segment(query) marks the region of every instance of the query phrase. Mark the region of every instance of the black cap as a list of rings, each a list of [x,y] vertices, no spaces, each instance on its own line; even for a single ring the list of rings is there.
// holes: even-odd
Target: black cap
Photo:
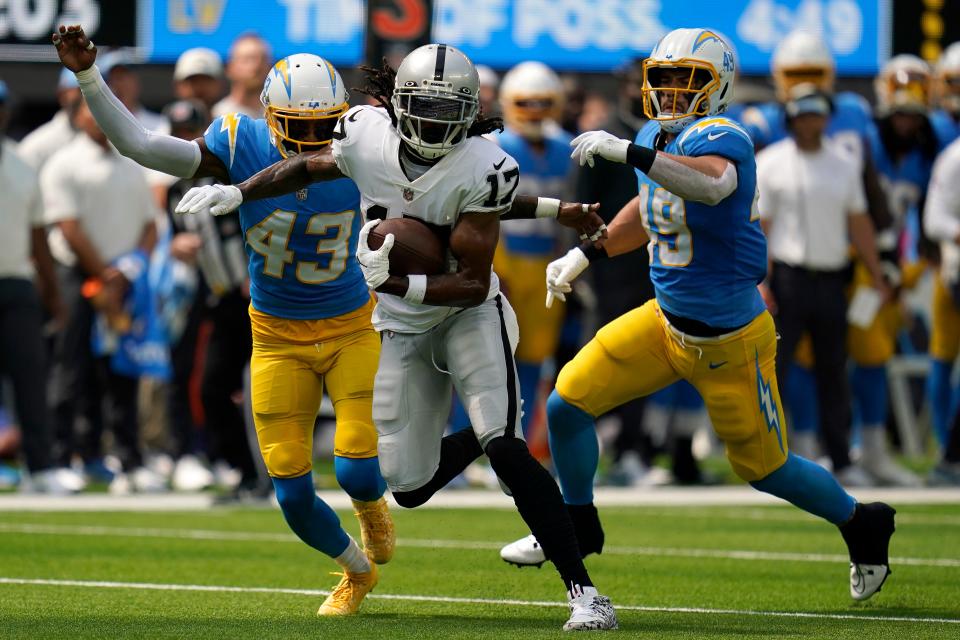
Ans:
[[[164,108],[162,113],[168,120],[172,128],[186,128],[203,130],[209,125],[210,119],[209,114],[205,106],[200,102],[196,100],[179,100],[169,104]]]

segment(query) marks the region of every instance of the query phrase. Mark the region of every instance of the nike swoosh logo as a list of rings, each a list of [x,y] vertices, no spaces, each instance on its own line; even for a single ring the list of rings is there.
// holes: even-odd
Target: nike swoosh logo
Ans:
[[[719,368],[725,365],[729,361],[721,361],[723,362],[716,363],[710,362],[708,366],[711,370]]]
[[[494,166],[495,170],[499,170],[504,164],[506,160],[505,156],[499,163],[495,163]]]
[[[351,122],[355,122],[359,111],[355,111],[349,115],[347,119],[347,120]]]
[[[709,141],[713,141],[727,134],[729,132],[719,132],[721,133],[712,134],[708,134],[707,138],[708,138]]]

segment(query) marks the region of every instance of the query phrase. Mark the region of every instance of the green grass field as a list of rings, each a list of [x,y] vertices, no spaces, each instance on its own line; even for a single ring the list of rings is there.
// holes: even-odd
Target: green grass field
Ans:
[[[377,638],[559,638],[566,613],[561,584],[552,568],[518,570],[499,561],[496,548],[526,532],[517,514],[502,509],[396,511],[395,516],[400,544],[395,560],[383,568],[380,584],[357,617],[320,620],[313,614],[335,580],[333,563],[291,537],[278,512],[265,509],[216,509],[207,511],[167,513],[0,513],[0,638],[281,638]],[[787,507],[711,508],[626,508],[601,510],[606,527],[608,551],[587,561],[596,583],[619,607],[620,630],[615,637],[672,638],[960,638],[960,507],[900,506],[892,550],[894,573],[881,593],[865,604],[854,604],[848,596],[844,545],[835,529]],[[340,513],[350,532],[359,530],[352,514]]]

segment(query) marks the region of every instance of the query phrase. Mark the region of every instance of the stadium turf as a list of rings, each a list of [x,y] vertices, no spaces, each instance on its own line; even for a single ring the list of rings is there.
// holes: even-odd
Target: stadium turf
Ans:
[[[278,513],[267,509],[216,509],[202,512],[153,513],[0,513],[0,638],[258,638],[428,639],[437,638],[559,638],[566,615],[560,584],[552,568],[518,570],[501,562],[495,549],[525,532],[518,515],[502,509],[397,511],[395,516],[400,543],[395,560],[383,568],[380,584],[357,617],[319,620],[314,614],[326,590],[337,581],[334,564],[292,538]],[[960,507],[902,506],[892,551],[894,572],[883,591],[864,605],[848,599],[844,545],[835,529],[791,509],[772,507],[712,508],[603,508],[608,551],[587,561],[598,586],[619,605],[620,637],[668,638],[959,638],[960,630]],[[351,513],[340,513],[350,532],[359,529]]]

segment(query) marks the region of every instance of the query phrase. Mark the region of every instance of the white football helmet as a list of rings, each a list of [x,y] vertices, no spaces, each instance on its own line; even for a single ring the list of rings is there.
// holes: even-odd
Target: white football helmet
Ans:
[[[564,98],[563,87],[559,78],[549,67],[539,62],[529,61],[518,64],[504,76],[501,86],[500,100],[505,124],[525,138],[534,141],[542,140],[544,136],[544,123],[551,120],[558,121],[561,116]]]
[[[835,59],[828,45],[819,35],[808,31],[796,30],[788,35],[776,48],[771,60],[771,66],[777,98],[782,102],[786,102],[793,87],[802,84],[813,84],[820,90],[829,94],[833,93],[835,77]]]
[[[948,112],[954,114],[960,114],[960,42],[955,42],[944,50],[936,66],[935,75],[935,87],[938,106]]]
[[[664,130],[675,134],[700,117],[715,115],[725,111],[733,96],[733,87],[736,71],[735,57],[731,49],[715,32],[701,29],[678,29],[669,33],[660,40],[649,57],[643,62],[643,89],[644,113],[649,119],[658,121]],[[664,81],[665,71],[686,70],[685,79],[674,79],[669,85]],[[681,94],[687,94],[690,102],[684,110],[678,109],[678,99]],[[672,95],[672,107],[664,108],[659,98]]]
[[[398,68],[391,102],[397,119],[398,135],[420,156],[429,160],[440,158],[466,139],[467,133],[477,116],[479,108],[479,77],[476,68],[466,55],[452,46],[441,44],[430,44],[419,47],[406,56]]]
[[[339,117],[347,111],[349,95],[341,77],[332,64],[320,57],[312,54],[301,53],[288,56],[278,61],[267,75],[261,95],[261,101],[265,109],[265,116],[276,146],[284,157],[317,148],[331,141],[334,127]]]
[[[930,106],[931,98],[932,74],[929,64],[915,55],[901,54],[892,58],[883,66],[874,83],[877,100],[877,112],[881,118],[896,112],[926,114]]]

